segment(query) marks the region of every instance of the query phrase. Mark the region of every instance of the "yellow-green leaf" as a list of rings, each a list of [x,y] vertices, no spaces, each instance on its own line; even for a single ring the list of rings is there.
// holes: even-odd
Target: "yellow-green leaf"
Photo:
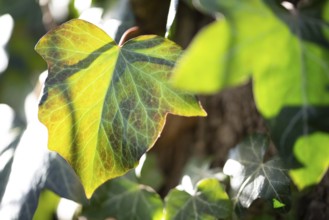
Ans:
[[[107,180],[122,175],[132,168],[136,166],[141,155],[150,149],[159,136],[164,125],[167,113],[185,116],[202,116],[207,115],[194,96],[172,88],[168,81],[173,67],[181,52],[180,47],[170,41],[158,36],[141,36],[126,42],[121,48],[103,31],[94,25],[82,20],[74,19],[52,30],[41,39],[36,46],[36,51],[47,61],[49,73],[39,107],[39,120],[48,127],[49,137],[49,148],[58,152],[71,164],[83,183],[89,198],[96,188]]]
[[[307,136],[300,137],[297,141],[294,150],[294,152],[297,158],[303,165],[303,167],[291,170],[289,173],[297,187],[300,189],[307,187],[320,182],[329,167],[329,149],[326,143],[329,143],[329,134],[322,132],[317,132]]]
[[[286,205],[278,200],[274,198],[273,198],[272,202],[273,200],[273,208],[277,208],[275,209],[285,207]]]

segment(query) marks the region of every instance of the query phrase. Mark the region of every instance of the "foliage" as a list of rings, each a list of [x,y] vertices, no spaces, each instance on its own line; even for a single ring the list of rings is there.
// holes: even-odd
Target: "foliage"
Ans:
[[[253,81],[253,91],[258,109],[266,119],[271,120],[272,135],[282,158],[288,163],[289,167],[303,169],[303,172],[292,171],[294,175],[291,175],[298,187],[302,188],[318,182],[324,174],[328,168],[328,150],[321,146],[325,143],[323,136],[329,135],[321,131],[328,131],[328,124],[318,125],[318,120],[325,120],[329,103],[327,86],[329,81],[328,74],[329,69],[326,61],[329,57],[327,33],[328,29],[326,13],[329,7],[329,1],[315,1],[302,6],[289,9],[284,8],[278,1],[264,1],[260,0],[244,1],[235,0],[228,2],[207,0],[198,5],[201,9],[213,15],[224,14],[218,17],[217,21],[205,28],[194,40],[178,64],[173,79],[175,85],[192,91],[209,93],[244,82],[251,76]],[[307,157],[314,154],[323,155],[318,157],[320,165],[309,161]],[[199,74],[205,65],[210,67],[204,72],[202,83],[199,83]],[[302,181],[305,176],[309,176],[307,183]],[[212,36],[220,36],[222,40],[218,41]],[[300,168],[300,162],[307,168]],[[312,133],[312,142],[309,141]],[[250,28],[251,23],[254,28]]]
[[[89,205],[83,207],[82,214],[83,215],[92,219],[104,219],[107,217],[114,217],[118,219],[161,219],[163,206],[163,203],[159,195],[150,187],[138,184],[136,177],[130,174],[133,177],[129,177],[129,172],[128,175],[107,182],[97,189],[93,195]]]
[[[81,207],[75,210],[75,215],[91,219],[230,219],[241,218],[259,201],[265,200],[269,203],[270,212],[251,217],[255,219],[265,216],[271,219],[278,215],[288,218],[290,208],[296,209],[291,191],[298,196],[301,190],[319,183],[329,167],[328,73],[328,18],[329,0],[297,1],[257,0],[206,0],[202,1],[174,0],[149,4],[146,0],[138,1],[94,0],[92,5],[99,6],[104,16],[98,21],[94,17],[88,21],[70,18],[86,18],[86,13],[76,5],[79,1],[70,0],[66,6],[67,14],[60,18],[51,9],[56,2],[15,1],[1,1],[0,15],[12,16],[14,24],[10,40],[1,45],[0,52],[5,51],[10,55],[8,68],[0,75],[0,102],[11,106],[0,104],[0,114],[5,108],[11,112],[1,119],[3,125],[8,120],[9,126],[0,130],[0,219],[51,219],[63,197],[74,201]],[[194,94],[214,94],[227,88],[243,84],[251,80],[257,109],[267,123],[268,133],[247,135],[236,147],[231,149],[224,166],[219,168],[209,155],[198,155],[188,161],[183,173],[178,175],[183,181],[175,188],[166,189],[167,180],[166,171],[160,169],[157,156],[149,152],[162,133],[168,113],[183,116],[207,116]],[[182,4],[200,12],[204,16],[210,16],[215,20],[197,33],[184,52],[178,44],[179,20],[185,17],[179,14]],[[42,83],[43,91],[37,110],[36,98],[41,92],[41,84],[34,88],[38,74],[45,69],[44,63],[32,50],[36,40],[41,37],[35,48],[48,64],[47,79]],[[117,43],[125,30],[136,23],[140,29],[131,29],[122,36],[123,42]],[[154,11],[167,18],[167,25],[155,15]],[[166,32],[165,37],[147,34]],[[116,28],[109,31],[106,21]],[[33,14],[25,10],[29,5]],[[96,9],[89,5],[86,11]],[[51,30],[42,37],[46,29]]]

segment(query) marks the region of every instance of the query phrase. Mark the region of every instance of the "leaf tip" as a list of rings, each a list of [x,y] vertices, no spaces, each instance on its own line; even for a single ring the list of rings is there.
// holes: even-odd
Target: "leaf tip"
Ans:
[[[273,208],[277,209],[278,208],[282,208],[286,206],[285,204],[274,198],[273,198],[272,202],[273,200]]]
[[[203,117],[207,117],[208,115],[206,111],[203,107],[199,101],[200,111],[200,115],[198,116]]]

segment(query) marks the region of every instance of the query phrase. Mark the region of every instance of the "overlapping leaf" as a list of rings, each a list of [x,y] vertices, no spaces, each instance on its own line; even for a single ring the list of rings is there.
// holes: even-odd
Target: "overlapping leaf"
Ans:
[[[159,195],[151,188],[147,186],[138,184],[138,183],[124,176],[105,183],[101,187],[96,190],[91,199],[90,204],[83,207],[82,215],[94,219],[105,219],[111,217],[116,219],[125,220],[135,219],[152,220],[162,219],[163,203]]]
[[[239,0],[227,1],[218,0],[214,1],[194,1],[195,5],[206,12],[219,17],[219,20],[203,30],[196,38],[179,63],[174,74],[174,83],[180,87],[189,89],[193,91],[209,93],[246,81],[249,77],[253,78],[254,95],[258,109],[267,119],[272,119],[274,141],[278,148],[281,156],[290,167],[295,167],[306,161],[301,156],[314,154],[311,151],[320,151],[319,155],[324,155],[321,159],[323,164],[328,164],[329,158],[321,145],[328,146],[327,142],[314,141],[318,144],[303,148],[304,154],[297,158],[293,152],[294,145],[299,138],[316,131],[329,132],[328,124],[317,122],[322,121],[327,121],[329,98],[328,88],[329,80],[329,49],[328,33],[329,29],[327,12],[329,8],[329,1],[312,1],[299,7],[288,10],[281,6],[279,1],[271,0],[259,0],[243,1]],[[325,172],[329,167],[314,166],[314,172],[319,174]],[[313,164],[302,164],[307,167]],[[199,75],[202,71],[202,81]],[[305,138],[301,138],[301,142],[305,141]],[[321,179],[320,175],[315,179]]]
[[[229,158],[224,167],[224,173],[231,176],[231,186],[237,203],[247,208],[252,204],[252,202],[258,198],[262,198],[271,202],[276,201],[289,206],[290,186],[290,181],[288,177],[287,169],[284,168],[282,162],[278,157],[265,162],[264,157],[268,147],[268,139],[262,135],[253,135],[241,143],[234,149],[232,150]]]
[[[170,191],[166,198],[165,213],[165,220],[178,220],[193,219],[197,220],[210,219],[224,219],[228,218],[231,214],[231,202],[228,197],[228,196],[221,186],[217,179],[205,179],[200,181],[197,185],[196,191],[194,195],[191,195],[184,191],[181,191],[177,189],[174,189]]]
[[[310,10],[288,11],[273,1],[252,0],[247,2],[238,0],[227,2],[216,0],[217,6],[211,8],[227,16],[208,27],[198,36],[178,65],[174,79],[175,84],[199,92],[213,92],[224,87],[245,80],[251,72],[254,79],[255,97],[259,108],[265,117],[272,117],[279,113],[283,106],[307,104],[318,105],[329,104],[329,99],[327,88],[329,82],[328,71],[329,67],[326,61],[329,57],[329,53],[327,49],[328,41],[320,34],[329,29],[321,17],[311,17]],[[188,79],[202,81],[199,83],[184,83]],[[199,73],[202,68],[206,68],[201,80]],[[203,44],[211,50],[200,49]],[[211,36],[219,36],[217,40],[211,40]],[[271,10],[265,2],[271,5]],[[328,7],[326,2],[322,7]],[[211,68],[206,67],[208,62]],[[319,13],[321,15],[322,11],[314,11]],[[190,73],[191,77],[185,75]]]
[[[47,126],[49,134],[49,148],[58,152],[71,164],[79,176],[89,198],[97,187],[107,180],[122,175],[137,164],[139,158],[151,147],[158,137],[164,125],[167,113],[189,116],[206,115],[194,97],[171,87],[168,81],[173,66],[181,51],[179,47],[172,42],[156,36],[141,36],[127,42],[121,47],[117,46],[113,40],[104,32],[96,26],[82,20],[71,20],[48,33],[37,44],[36,49],[48,63],[49,75],[46,81],[44,93],[40,103],[39,112],[39,119]]]
[[[329,149],[327,143],[329,143],[329,136],[327,133],[318,132],[301,138],[297,141],[294,151],[297,158],[304,166],[294,169],[290,171],[290,175],[293,179],[298,188],[302,189],[308,186],[313,185],[320,182],[322,178],[327,171],[329,166],[329,161],[328,157],[329,153]],[[316,150],[309,150],[313,146],[317,146]]]

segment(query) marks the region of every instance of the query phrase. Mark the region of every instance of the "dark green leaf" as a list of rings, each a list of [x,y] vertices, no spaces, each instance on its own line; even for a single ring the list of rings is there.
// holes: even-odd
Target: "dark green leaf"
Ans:
[[[138,184],[125,176],[108,181],[96,190],[91,199],[90,204],[83,207],[82,215],[88,217],[88,219],[98,219],[102,220],[111,217],[120,220],[129,220],[133,219],[140,220],[160,220],[162,217],[163,204],[159,195],[151,188],[147,186]]]
[[[231,187],[235,198],[238,204],[248,208],[254,200],[261,198],[265,199],[272,203],[273,199],[275,199],[281,203],[288,206],[290,197],[290,180],[288,176],[287,169],[284,168],[282,161],[277,157],[265,162],[264,157],[268,147],[268,138],[258,134],[249,137],[241,143],[234,149],[230,153],[229,158],[224,167],[224,173],[231,176]]]
[[[184,191],[181,191],[177,189],[174,189],[170,191],[165,200],[165,220],[181,220],[192,219],[196,220],[213,219],[223,219],[228,218],[231,214],[231,202],[220,184],[217,179],[204,179],[197,184],[196,190],[194,195],[191,195]]]

